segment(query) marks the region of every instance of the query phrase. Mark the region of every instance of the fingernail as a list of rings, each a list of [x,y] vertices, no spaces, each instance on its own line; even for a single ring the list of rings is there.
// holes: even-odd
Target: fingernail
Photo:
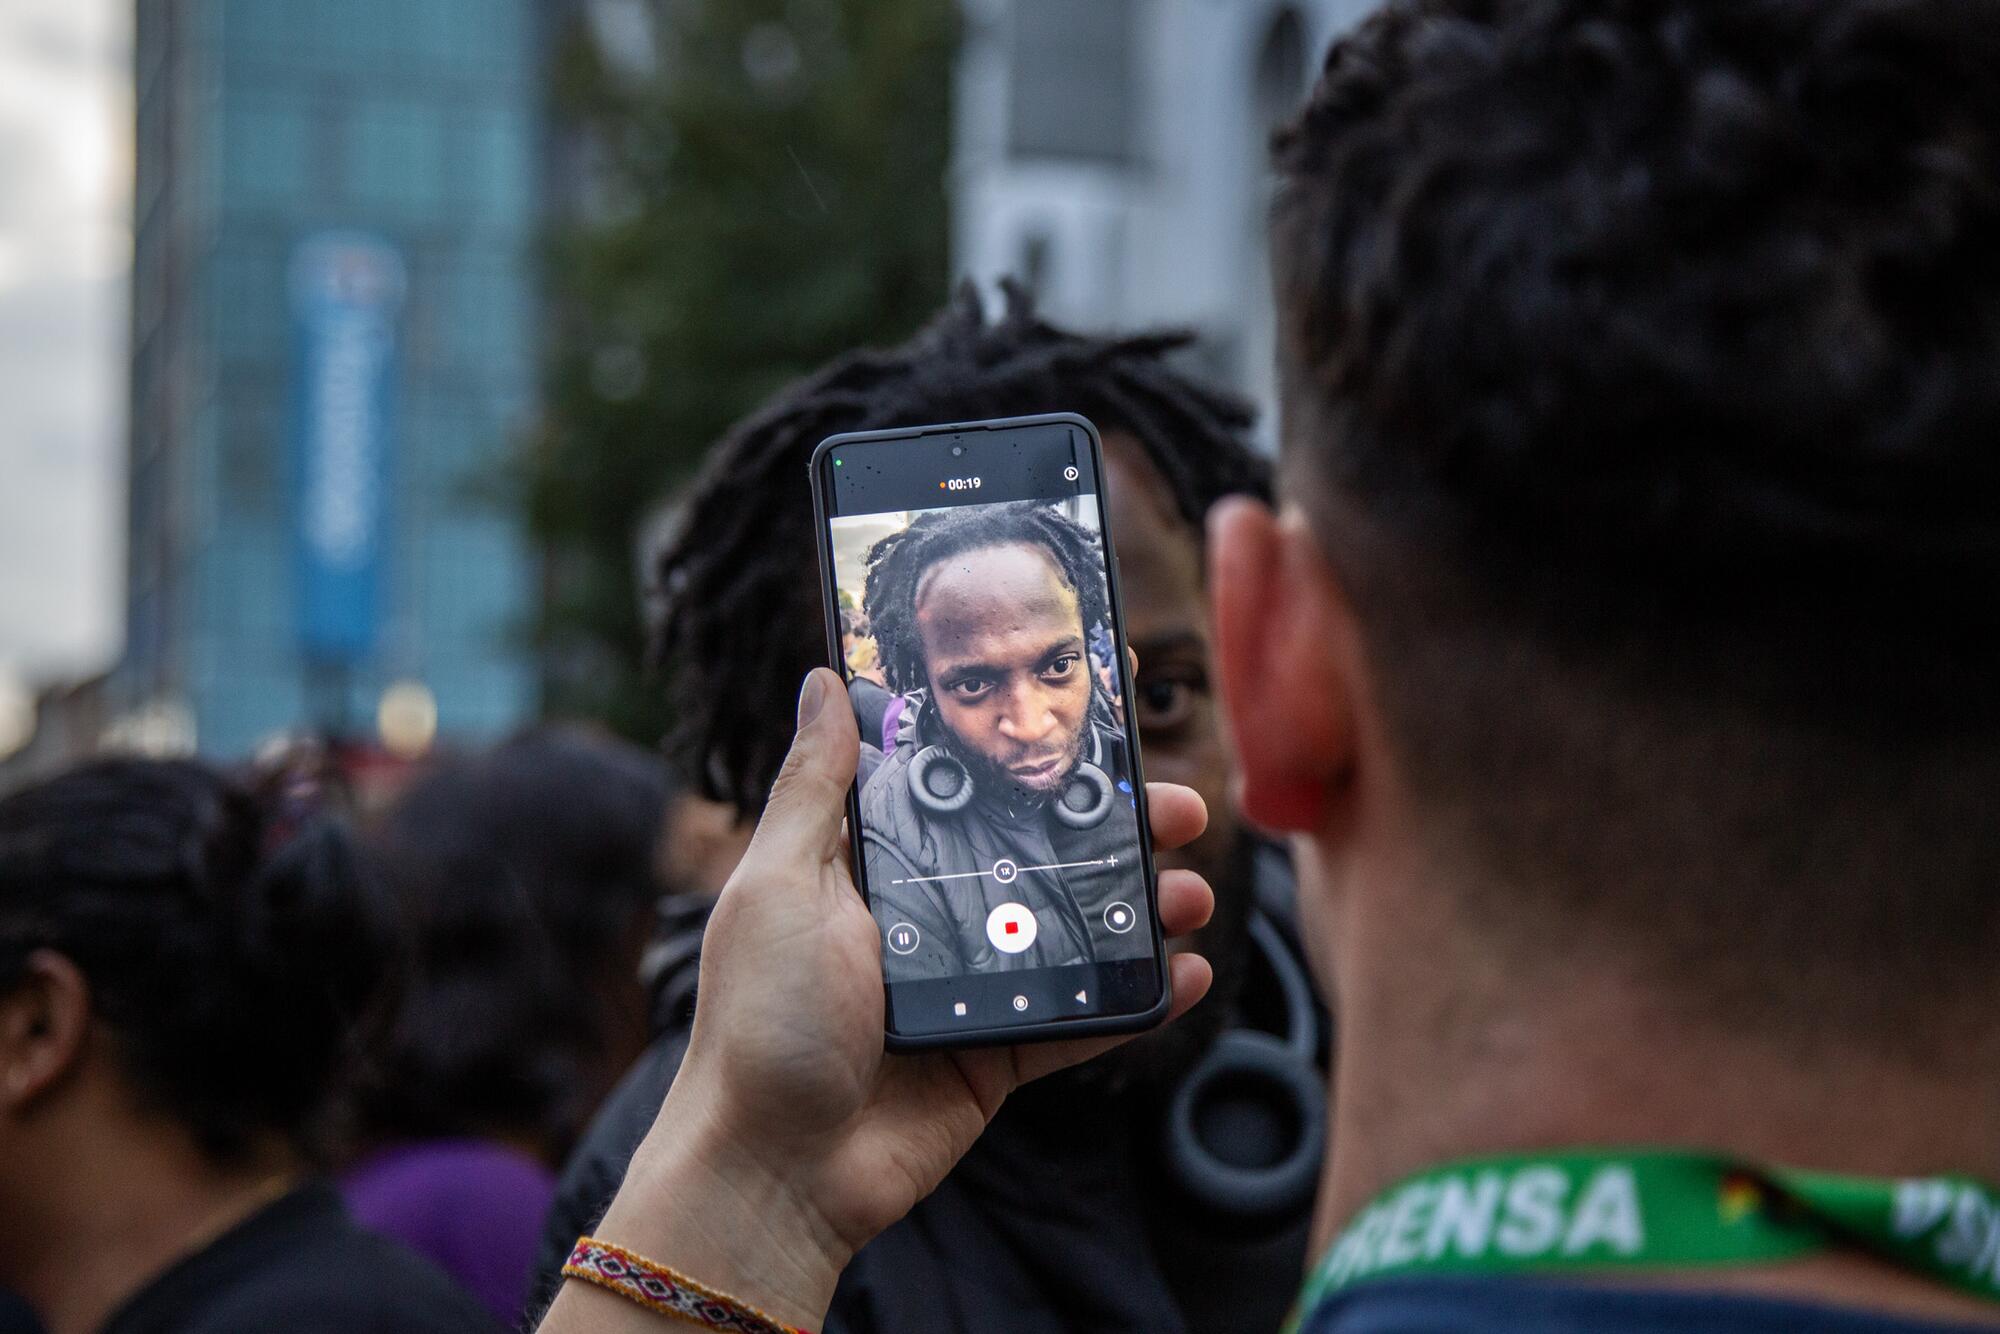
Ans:
[[[818,671],[812,671],[804,682],[798,702],[797,727],[802,729],[811,723],[824,704],[827,691],[823,674]]]

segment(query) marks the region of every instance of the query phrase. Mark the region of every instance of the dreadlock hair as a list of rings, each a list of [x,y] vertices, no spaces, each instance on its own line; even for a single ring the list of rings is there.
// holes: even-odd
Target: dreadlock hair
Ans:
[[[1110,620],[1098,538],[1050,505],[1030,500],[1004,504],[939,510],[923,513],[906,528],[878,540],[868,552],[864,604],[891,688],[900,693],[927,687],[921,639],[916,627],[916,600],[926,573],[941,562],[972,551],[1013,544],[1036,546],[1049,553],[1066,585],[1077,594],[1084,632]]]
[[[664,672],[675,723],[667,747],[705,796],[733,803],[746,817],[758,813],[791,742],[791,700],[807,670],[826,661],[819,587],[811,572],[814,535],[806,465],[820,440],[842,432],[1068,411],[1083,413],[1103,431],[1133,437],[1198,537],[1205,512],[1225,494],[1269,495],[1269,465],[1245,443],[1253,409],[1233,395],[1199,385],[1167,364],[1194,336],[1182,330],[1093,339],[1042,322],[1023,290],[1003,280],[1004,313],[990,324],[970,283],[928,328],[900,347],[846,354],[781,393],[717,442],[652,570],[650,660]]]

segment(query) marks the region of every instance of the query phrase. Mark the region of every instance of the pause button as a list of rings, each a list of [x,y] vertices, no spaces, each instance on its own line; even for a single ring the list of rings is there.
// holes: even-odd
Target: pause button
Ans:
[[[887,934],[888,945],[891,951],[899,955],[909,955],[916,949],[920,939],[920,935],[916,927],[908,923],[897,923],[890,928]]]

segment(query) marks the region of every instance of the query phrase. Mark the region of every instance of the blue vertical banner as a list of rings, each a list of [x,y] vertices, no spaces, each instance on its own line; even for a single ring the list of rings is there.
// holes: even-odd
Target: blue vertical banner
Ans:
[[[296,336],[292,462],[299,641],[307,657],[328,665],[349,666],[365,660],[376,646],[389,537],[388,490],[395,421],[395,367],[407,272],[401,256],[386,240],[356,232],[325,232],[305,238],[293,252],[289,281]]]

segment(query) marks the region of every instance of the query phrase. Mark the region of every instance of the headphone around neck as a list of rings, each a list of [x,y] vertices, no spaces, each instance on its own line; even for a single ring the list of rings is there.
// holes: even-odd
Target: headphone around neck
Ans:
[[[926,740],[933,730],[922,692],[910,692],[907,708],[914,717],[904,724],[915,728],[920,746],[907,768],[908,790],[919,809],[933,816],[951,816],[967,808],[977,794],[972,772],[945,742]],[[1086,830],[1100,826],[1111,812],[1116,796],[1115,786],[1104,768],[1104,746],[1094,703],[1085,721],[1090,748],[1088,758],[1081,760],[1049,808],[1058,821],[1071,829]]]
[[[1216,1213],[1246,1219],[1268,1219],[1302,1210],[1316,1191],[1327,1136],[1324,1076],[1318,1064],[1321,1021],[1304,963],[1261,905],[1250,916],[1249,989],[1270,988],[1275,1005],[1275,1032],[1240,1023],[1223,1032],[1174,1092],[1164,1127],[1164,1154],[1170,1176],[1185,1194]]]

